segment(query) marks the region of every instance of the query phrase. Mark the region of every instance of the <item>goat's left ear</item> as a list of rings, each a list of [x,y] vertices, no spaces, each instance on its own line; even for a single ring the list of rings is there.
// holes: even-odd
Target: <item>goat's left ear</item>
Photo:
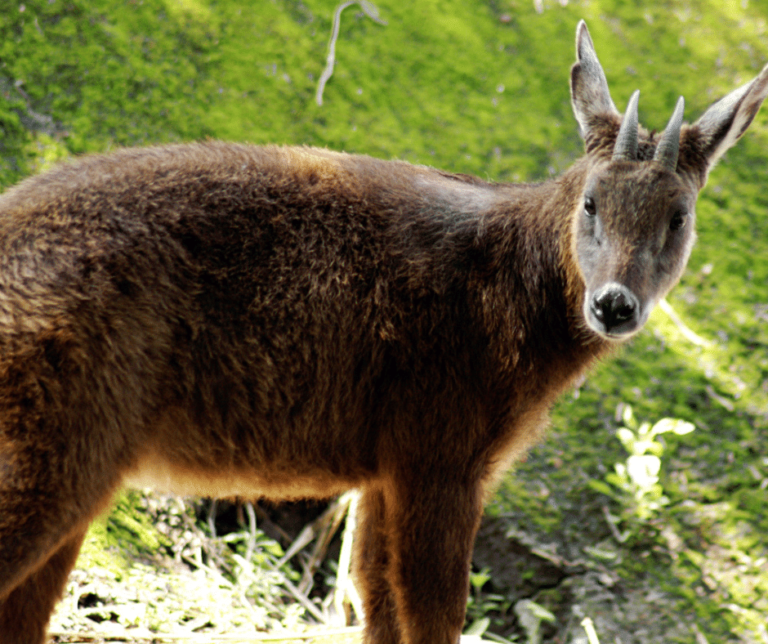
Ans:
[[[698,139],[698,144],[706,157],[709,169],[742,136],[759,110],[762,103],[768,93],[768,65],[766,65],[758,76],[750,82],[735,90],[712,105],[708,109],[694,124],[691,129],[691,134]]]

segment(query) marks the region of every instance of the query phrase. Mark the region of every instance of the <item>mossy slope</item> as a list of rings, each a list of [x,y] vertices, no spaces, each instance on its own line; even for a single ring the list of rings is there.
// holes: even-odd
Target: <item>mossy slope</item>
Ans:
[[[121,4],[100,0],[34,0],[4,3],[0,16],[0,185],[6,186],[66,155],[133,145],[206,138],[317,145],[389,158],[396,157],[497,180],[538,180],[559,172],[582,152],[570,110],[567,79],[573,56],[573,32],[578,19],[586,18],[617,103],[622,107],[633,89],[641,89],[640,117],[648,127],[662,128],[679,93],[686,97],[688,118],[694,117],[716,98],[751,78],[768,59],[767,7],[764,3],[674,0],[651,6],[617,0],[544,4],[540,14],[529,0],[377,2],[387,26],[376,24],[352,6],[343,13],[334,74],[326,88],[322,107],[314,103],[316,84],[324,66],[335,3],[327,0],[275,0],[247,3],[230,0],[138,0]],[[662,483],[672,502],[659,521],[672,532],[627,544],[618,573],[630,584],[650,579],[673,598],[674,610],[693,619],[711,641],[765,641],[768,539],[766,436],[768,429],[768,239],[766,181],[768,110],[764,108],[743,140],[715,170],[698,206],[699,242],[686,276],[669,301],[690,327],[711,344],[693,346],[661,312],[633,345],[605,364],[555,410],[551,439],[535,451],[497,498],[494,511],[513,515],[533,531],[561,536],[563,544],[596,541],[610,537],[600,509],[608,501],[586,485],[589,478],[599,478],[624,456],[614,434],[616,405],[630,402],[641,419],[677,416],[695,422],[698,432],[669,442]]]

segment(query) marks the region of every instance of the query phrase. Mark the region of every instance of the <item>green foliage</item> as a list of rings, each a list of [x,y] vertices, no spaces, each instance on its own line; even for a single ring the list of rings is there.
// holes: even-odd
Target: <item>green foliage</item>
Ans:
[[[180,629],[190,634],[205,632],[251,633],[255,630],[294,629],[305,622],[304,608],[286,595],[285,584],[299,573],[278,564],[284,553],[280,546],[257,529],[237,532],[218,538],[207,536],[197,523],[193,507],[180,500],[131,492],[120,495],[111,514],[91,527],[78,562],[81,569],[73,573],[62,603],[53,618],[53,628],[82,632],[107,623],[113,627],[141,626],[157,633],[179,633]]]
[[[522,626],[526,633],[526,644],[540,644],[541,640],[541,635],[540,631],[542,623],[547,622],[551,623],[555,621],[555,616],[548,610],[542,606],[531,600],[524,599],[515,604],[515,611]]]
[[[490,569],[484,568],[483,570],[470,573],[470,592],[467,604],[466,624],[470,624],[464,634],[482,636],[494,624],[498,625],[502,623],[498,616],[507,612],[511,605],[510,599],[496,593],[484,592],[483,588],[491,579]]]
[[[29,0],[5,4],[0,19],[0,186],[5,187],[67,155],[133,145],[216,137],[257,142],[309,144],[414,161],[496,180],[526,181],[543,179],[566,168],[582,151],[568,101],[568,70],[573,61],[573,32],[580,17],[588,23],[617,105],[623,106],[633,89],[641,89],[640,120],[650,128],[662,128],[679,93],[686,97],[686,117],[693,120],[712,101],[757,74],[768,53],[768,10],[765,3],[675,0],[654,4],[609,0],[559,2],[543,0],[540,14],[531,0],[376,2],[386,26],[375,23],[352,7],[343,13],[334,69],[321,108],[314,103],[316,85],[325,63],[335,0],[277,0],[247,3],[230,0],[145,0],[125,3],[102,0]],[[602,509],[605,499],[588,481],[603,480],[628,456],[611,434],[618,403],[629,402],[640,418],[688,418],[698,429],[681,440],[672,432],[652,437],[666,452],[657,482],[668,502],[652,510],[659,529],[650,539],[615,546],[612,560],[589,558],[621,579],[625,592],[665,593],[663,605],[652,605],[656,622],[697,624],[710,642],[763,641],[768,614],[768,537],[766,437],[768,433],[768,236],[766,232],[765,151],[768,147],[768,110],[764,107],[743,139],[714,170],[697,206],[699,241],[684,279],[668,300],[678,314],[707,344],[693,345],[665,312],[655,311],[646,331],[555,406],[550,437],[501,486],[488,511],[509,520],[511,532],[552,546],[558,556],[576,558],[599,551],[610,537]],[[118,512],[117,517],[93,529],[94,551],[111,552],[110,544],[135,540],[146,553],[152,539]],[[124,563],[111,563],[109,569],[124,575]],[[628,467],[624,484],[633,484]]]
[[[609,485],[602,481],[594,480],[589,482],[591,487],[615,499],[623,506],[621,519],[630,524],[634,522],[644,523],[656,515],[662,507],[669,504],[669,498],[665,496],[660,480],[661,459],[665,446],[656,439],[667,432],[680,436],[688,434],[694,430],[694,425],[685,421],[668,418],[662,419],[652,426],[647,421],[639,425],[635,418],[631,406],[624,404],[622,416],[625,426],[617,429],[617,436],[629,455],[626,461],[615,464],[615,471],[607,474],[604,479]],[[627,532],[620,536],[620,541],[625,541],[631,533]]]
[[[132,558],[144,558],[155,555],[161,551],[170,551],[172,544],[171,540],[161,532],[161,529],[143,509],[143,497],[138,492],[123,492],[118,496],[110,513],[96,521],[91,527],[81,550],[80,560],[86,567],[98,567],[119,578],[128,572]]]

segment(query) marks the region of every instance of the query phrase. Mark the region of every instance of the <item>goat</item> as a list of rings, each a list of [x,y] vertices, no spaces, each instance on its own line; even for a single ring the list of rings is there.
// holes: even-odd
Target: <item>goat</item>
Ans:
[[[484,500],[508,466],[541,435],[552,402],[600,356],[641,329],[655,303],[680,279],[694,242],[694,203],[712,165],[744,133],[768,93],[768,66],[752,81],[714,104],[692,125],[684,124],[682,98],[659,138],[638,125],[636,92],[623,116],[616,110],[585,23],[580,22],[570,80],[572,104],[587,153],[558,179],[531,185],[496,184],[413,165],[308,148],[257,147],[216,142],[137,149],[81,158],[24,181],[0,197],[0,639],[3,644],[40,644],[89,523],[122,485],[150,485],[184,494],[282,499],[325,498],[354,486],[361,490],[356,566],[365,609],[365,641],[371,644],[456,644],[463,624],[472,547]]]

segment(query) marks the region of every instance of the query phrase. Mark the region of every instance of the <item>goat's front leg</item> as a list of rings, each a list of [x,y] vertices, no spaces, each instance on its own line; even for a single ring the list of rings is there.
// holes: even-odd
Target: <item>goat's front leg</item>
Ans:
[[[379,552],[371,562],[374,573],[386,566],[385,576],[391,595],[386,598],[381,594],[372,600],[369,593],[365,604],[373,611],[368,620],[367,639],[368,644],[389,644],[396,641],[394,621],[402,644],[457,644],[464,622],[469,583],[469,570],[474,539],[482,511],[479,481],[468,481],[458,473],[447,468],[436,471],[417,470],[384,486],[380,497],[366,504],[369,513],[372,505],[381,524],[375,531],[365,523],[368,539],[375,538],[381,546],[386,540],[386,554]],[[374,576],[373,582],[368,581],[368,587],[383,588],[382,581]]]

